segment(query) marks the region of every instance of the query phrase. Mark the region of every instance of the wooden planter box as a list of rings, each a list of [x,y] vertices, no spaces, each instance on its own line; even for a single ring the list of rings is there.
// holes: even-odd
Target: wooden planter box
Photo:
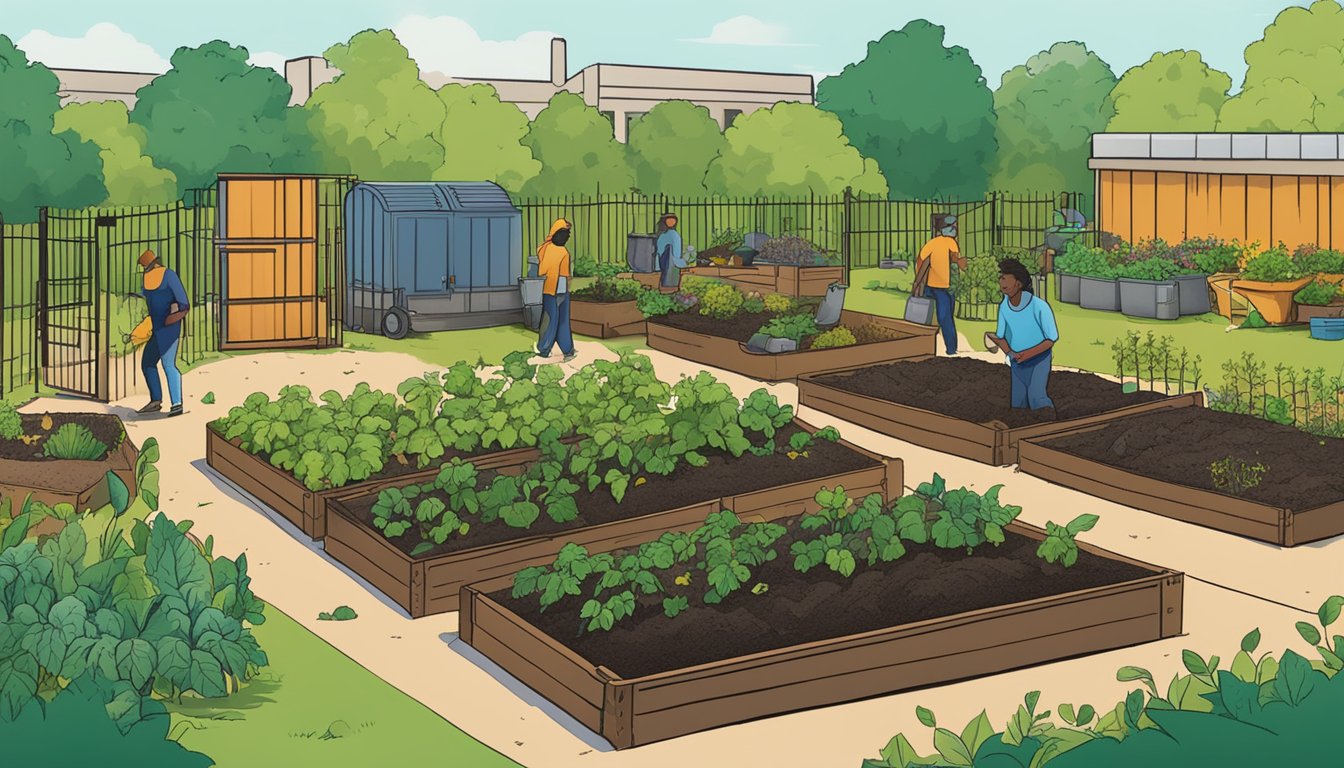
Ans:
[[[291,474],[273,466],[267,460],[246,452],[207,424],[207,465],[233,485],[251,495],[278,513],[312,539],[321,540],[327,536],[330,502],[335,498],[359,492],[376,493],[387,487],[421,482],[436,477],[439,465],[390,478],[360,482],[332,489],[313,492]],[[471,457],[471,461],[480,469],[489,469],[537,459],[539,454],[536,448],[521,448]]]
[[[1296,304],[1296,321],[1300,323],[1309,323],[1312,318],[1339,318],[1344,317],[1344,303],[1335,303],[1325,306]]]
[[[458,610],[461,589],[468,584],[513,575],[527,567],[548,564],[568,542],[583,546],[595,554],[647,541],[669,531],[691,531],[702,525],[708,515],[726,508],[743,517],[768,521],[817,510],[813,497],[823,487],[843,486],[854,499],[879,492],[889,501],[902,495],[903,465],[899,459],[884,458],[842,441],[846,447],[881,462],[880,466],[705,501],[681,508],[585,527],[573,528],[414,560],[390,543],[381,533],[357,521],[343,502],[374,491],[346,494],[332,503],[325,545],[326,552],[376,587],[415,618]]]
[[[571,316],[571,327],[574,332],[587,336],[606,339],[621,336],[644,335],[646,320],[638,308],[636,300],[616,303],[604,303],[575,300],[571,300],[570,308]]]
[[[1153,567],[1079,542],[1081,551],[1141,566],[1155,572],[1137,580],[794,646],[628,680],[609,669],[591,664],[488,596],[508,585],[506,578],[464,588],[459,628],[464,641],[618,748],[629,748],[731,724],[1001,672],[1181,635],[1183,612],[1183,574]],[[1016,522],[1009,530],[1038,539],[1044,538],[1041,530]]]
[[[684,330],[650,321],[647,326],[648,344],[651,348],[689,360],[765,381],[791,380],[803,375],[827,373],[850,368],[934,354],[937,328],[871,314],[844,310],[839,323],[851,327],[873,324],[898,332],[902,338],[830,349],[806,350],[776,354],[759,354],[748,351],[744,343],[731,339]]]
[[[820,297],[825,295],[829,285],[836,282],[845,283],[844,267],[823,266],[805,267],[766,264],[757,264],[749,267],[724,266],[694,267],[683,270],[681,274],[718,279],[734,285],[742,290],[759,292],[763,295],[776,293],[792,297]]]
[[[1229,495],[1160,480],[1051,448],[1043,444],[1047,438],[1022,441],[1019,447],[1021,472],[1103,499],[1182,521],[1286,547],[1327,539],[1344,534],[1344,500],[1316,508],[1298,512]],[[1100,428],[1100,426],[1069,430],[1069,434]]]
[[[1164,409],[1203,405],[1203,393],[1194,392],[1130,406],[1090,416],[1013,428],[1000,422],[976,423],[915,407],[850,392],[820,383],[814,374],[798,379],[799,404],[864,427],[917,445],[996,466],[1005,466],[1017,463],[1020,440],[1061,434],[1084,426],[1099,424],[1136,414]],[[842,374],[855,372],[849,370],[837,372]]]
[[[80,512],[101,507],[110,501],[105,475],[111,471],[124,483],[133,498],[136,492],[135,464],[139,455],[138,449],[127,435],[104,459],[96,461],[54,460],[41,462],[43,471],[38,479],[34,478],[33,469],[37,462],[0,458],[0,498],[11,498],[11,513],[17,515],[26,498],[51,506],[62,503],[70,503]]]

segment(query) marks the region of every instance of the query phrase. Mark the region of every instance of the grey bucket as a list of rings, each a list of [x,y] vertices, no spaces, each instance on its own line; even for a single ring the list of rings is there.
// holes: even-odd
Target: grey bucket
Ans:
[[[543,311],[541,305],[526,305],[522,307],[524,323],[530,330],[539,330],[541,323]]]
[[[818,308],[815,318],[815,322],[818,327],[826,328],[835,325],[840,322],[847,285],[837,282],[829,285],[822,303]]]
[[[519,283],[522,302],[523,306],[535,305],[539,306],[542,302],[542,295],[544,284],[544,278],[536,277],[519,278]]]

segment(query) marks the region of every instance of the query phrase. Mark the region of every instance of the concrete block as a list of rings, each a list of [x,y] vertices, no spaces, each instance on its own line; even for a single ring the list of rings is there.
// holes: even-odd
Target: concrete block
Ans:
[[[1097,158],[1150,158],[1151,134],[1143,134],[1109,133],[1111,134],[1093,134],[1093,148],[1092,157]]]
[[[1196,135],[1192,134],[1181,133],[1159,134],[1151,135],[1151,157],[1163,159],[1190,159],[1196,157]]]
[[[1266,134],[1232,134],[1232,158],[1237,159],[1266,159]]]
[[[1232,134],[1198,134],[1196,138],[1196,158],[1201,159],[1232,159]]]
[[[1296,160],[1301,159],[1301,136],[1297,134],[1269,134],[1266,138],[1266,159],[1279,159]]]
[[[1335,160],[1339,158],[1338,150],[1339,134],[1302,134],[1301,139],[1301,159],[1306,160]]]

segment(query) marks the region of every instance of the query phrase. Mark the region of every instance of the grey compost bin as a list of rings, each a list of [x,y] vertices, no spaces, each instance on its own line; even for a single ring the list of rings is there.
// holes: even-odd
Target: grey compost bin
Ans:
[[[1118,280],[1120,296],[1120,309],[1123,314],[1134,317],[1167,320],[1175,320],[1179,315],[1178,289],[1174,280],[1154,281],[1122,278]]]
[[[1120,304],[1119,285],[1116,279],[1085,276],[1079,276],[1079,304],[1082,308],[1106,311],[1120,311]]]
[[[521,213],[502,188],[492,182],[366,182],[355,185],[345,198],[347,295],[346,326],[351,329],[382,333],[398,339],[410,329],[419,332],[495,326],[520,322],[523,313],[519,284],[522,246]]]
[[[1180,275],[1174,278],[1178,291],[1179,315],[1189,315],[1204,314],[1211,311],[1210,294],[1208,283],[1208,275],[1202,274]]]
[[[627,236],[627,264],[633,273],[650,273],[659,271],[656,256],[656,240],[657,236],[649,234],[638,234],[632,233]]]

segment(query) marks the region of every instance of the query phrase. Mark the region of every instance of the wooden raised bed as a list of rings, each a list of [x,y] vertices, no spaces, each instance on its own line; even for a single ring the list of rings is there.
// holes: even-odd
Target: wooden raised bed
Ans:
[[[636,301],[605,303],[577,300],[571,299],[570,309],[571,315],[571,328],[576,333],[597,338],[610,338],[622,336],[643,335],[645,331],[646,318],[638,309]]]
[[[488,593],[508,587],[511,576],[464,587],[459,625],[462,639],[620,750],[736,723],[1001,672],[1181,635],[1183,612],[1183,574],[1152,566],[1079,542],[1081,551],[1143,567],[1154,574],[1140,579],[754,654],[627,680],[606,667],[593,665],[490,597]],[[1008,530],[1037,539],[1044,538],[1042,530],[1016,522]]]
[[[574,528],[443,554],[414,559],[393,545],[379,532],[357,521],[343,502],[374,491],[347,493],[332,501],[325,548],[327,553],[375,586],[415,618],[458,610],[461,588],[470,583],[511,575],[524,568],[549,563],[567,542],[584,546],[594,553],[609,551],[644,541],[670,531],[691,531],[703,524],[708,515],[726,508],[742,517],[767,521],[817,510],[813,497],[823,487],[843,486],[852,498],[880,492],[888,500],[899,498],[903,485],[903,463],[898,459],[881,457],[842,440],[843,446],[882,463],[878,466],[701,502],[676,509],[591,526]]]
[[[1019,446],[1020,468],[1023,472],[1096,497],[1174,519],[1287,547],[1323,540],[1344,534],[1344,500],[1298,512],[1244,498],[1157,479],[1048,447],[1042,443],[1048,438],[1023,441]],[[1051,435],[1056,437],[1099,429],[1106,425],[1094,425]]]
[[[839,324],[850,327],[872,324],[897,332],[902,338],[829,349],[805,350],[775,354],[759,354],[747,351],[746,344],[733,339],[689,331],[650,321],[647,325],[648,344],[651,348],[689,360],[765,381],[791,380],[809,374],[830,373],[844,369],[934,354],[937,328],[866,313],[843,310]]]
[[[799,404],[864,427],[914,444],[996,466],[1007,466],[1018,462],[1019,445],[1022,440],[1059,434],[1080,427],[1108,422],[1126,416],[1158,410],[1203,405],[1202,392],[1186,393],[1079,418],[1048,422],[1013,428],[1000,422],[976,423],[920,408],[842,390],[819,382],[814,374],[798,378]],[[851,371],[836,371],[841,375]]]
[[[755,264],[751,266],[699,266],[682,270],[683,274],[717,279],[734,285],[742,290],[759,292],[763,295],[775,293],[793,297],[815,297],[824,296],[830,283],[845,282],[844,268],[839,266],[819,266],[807,267],[767,264]]]
[[[330,502],[335,498],[357,492],[376,492],[391,486],[418,482],[435,477],[439,470],[438,462],[429,468],[382,479],[364,481],[332,489],[313,491],[289,473],[271,465],[266,459],[251,454],[239,447],[236,441],[229,441],[211,425],[207,425],[206,463],[231,484],[249,494],[278,513],[312,539],[321,540],[327,536]],[[522,448],[469,457],[479,469],[489,469],[537,459],[539,454],[536,448]]]
[[[38,462],[0,458],[0,498],[7,498],[11,500],[13,514],[18,514],[20,507],[31,494],[32,500],[50,506],[65,503],[73,505],[77,511],[96,509],[108,503],[110,499],[105,476],[111,471],[126,485],[132,496],[136,493],[135,465],[140,452],[127,435],[103,459],[94,461],[70,460],[49,460]]]
[[[1309,323],[1312,318],[1339,318],[1344,317],[1344,302],[1337,302],[1326,306],[1296,304],[1295,317],[1297,323]]]

